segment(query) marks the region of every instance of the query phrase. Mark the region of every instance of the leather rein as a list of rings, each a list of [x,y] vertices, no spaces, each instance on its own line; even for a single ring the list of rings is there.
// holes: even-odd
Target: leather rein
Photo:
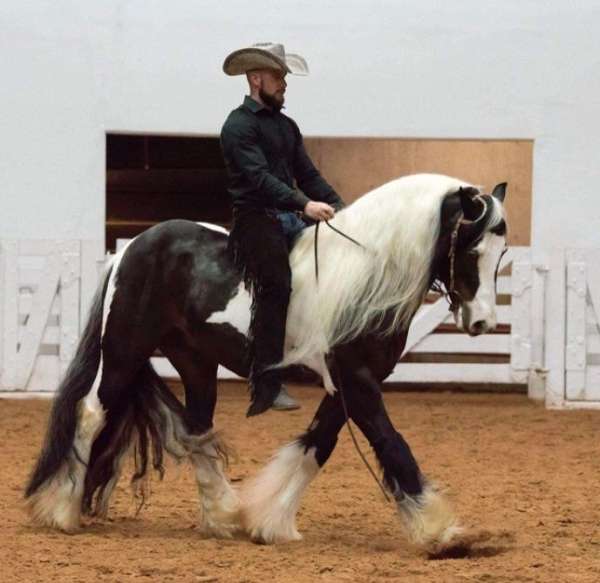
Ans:
[[[318,256],[318,240],[319,228],[321,221],[320,221],[315,224],[314,247],[315,269],[315,277],[317,284],[319,279]],[[367,250],[365,246],[359,242],[335,227],[329,223],[326,219],[324,222],[329,228],[357,246],[365,250]]]

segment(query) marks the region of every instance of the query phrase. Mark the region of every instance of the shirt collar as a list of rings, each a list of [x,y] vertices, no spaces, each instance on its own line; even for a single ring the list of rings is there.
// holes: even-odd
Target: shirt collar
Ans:
[[[251,111],[255,113],[262,110],[266,110],[265,106],[260,103],[256,101],[250,96],[246,95],[244,99],[243,105]]]
[[[277,112],[271,109],[256,101],[250,96],[246,95],[244,99],[243,105],[248,109],[254,113],[256,113],[260,111],[264,111],[272,115],[276,114]],[[285,104],[282,108],[282,110],[285,109]]]

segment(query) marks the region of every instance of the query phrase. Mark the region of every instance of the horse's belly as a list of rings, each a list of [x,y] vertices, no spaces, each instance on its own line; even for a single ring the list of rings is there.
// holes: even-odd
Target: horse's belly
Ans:
[[[205,321],[210,324],[227,324],[232,326],[240,333],[248,337],[250,328],[252,299],[250,294],[245,288],[244,283],[239,283],[235,294],[228,302],[224,310],[213,312]],[[299,332],[306,323],[307,314],[302,314],[302,311],[294,310],[294,306],[290,305],[287,321],[284,352],[286,356],[296,348]],[[323,361],[321,352],[305,354],[297,363],[302,364],[323,375]]]

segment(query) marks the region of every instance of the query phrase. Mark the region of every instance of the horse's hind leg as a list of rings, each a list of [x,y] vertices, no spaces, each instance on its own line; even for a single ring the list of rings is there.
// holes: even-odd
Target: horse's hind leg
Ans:
[[[92,463],[92,448],[96,439],[106,425],[112,401],[108,396],[127,386],[135,374],[135,370],[118,370],[111,359],[101,358],[94,380],[90,389],[77,404],[74,422],[74,429],[70,450],[56,475],[32,497],[30,503],[34,517],[37,521],[67,532],[71,532],[79,528],[83,499],[89,470]],[[60,418],[56,416],[55,423],[60,423]]]
[[[83,501],[82,509],[91,513],[92,497],[96,488],[92,483],[97,478],[96,473],[99,471],[112,474],[102,479],[107,481],[100,489],[93,514],[103,517],[107,515],[109,499],[120,476],[123,459],[128,449],[131,433],[123,438],[122,418],[119,409],[126,408],[127,390],[137,371],[136,367],[118,363],[108,354],[101,362],[97,378],[91,390],[86,396],[81,405],[82,413],[79,418],[76,431],[75,446],[78,453],[78,457],[88,470],[85,476],[88,499]]]
[[[29,504],[35,520],[41,523],[61,530],[65,532],[73,532],[79,528],[81,509],[85,478],[89,460],[92,443],[104,424],[105,418],[104,411],[98,400],[97,396],[101,375],[101,368],[99,368],[91,390],[78,405],[76,427],[70,452],[59,470],[49,483],[32,496]]]
[[[302,538],[296,527],[296,514],[300,504],[302,494],[328,459],[336,444],[338,434],[344,422],[344,416],[338,394],[334,397],[327,395],[322,401],[307,431],[295,441],[283,447],[257,476],[244,487],[243,496],[242,519],[244,527],[254,541],[268,543],[283,542]]]
[[[216,401],[217,379],[217,364],[207,359],[196,350],[187,346],[182,337],[175,338],[171,335],[160,348],[179,372],[185,389],[186,411],[186,421],[190,434],[187,444],[189,457],[194,469],[200,499],[201,521],[200,529],[206,535],[230,538],[239,527],[239,501],[236,493],[230,484],[225,473],[227,458],[227,448],[213,430],[213,418]]]

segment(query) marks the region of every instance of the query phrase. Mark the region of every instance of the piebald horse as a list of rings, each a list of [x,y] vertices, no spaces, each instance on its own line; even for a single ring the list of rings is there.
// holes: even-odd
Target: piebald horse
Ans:
[[[182,220],[167,221],[140,234],[115,256],[101,283],[77,352],[56,395],[44,445],[25,492],[30,509],[37,522],[68,532],[78,529],[82,513],[105,515],[126,453],[134,448],[136,463],[135,482],[144,476],[150,463],[162,473],[163,450],[178,460],[189,459],[194,469],[200,494],[202,532],[212,536],[227,537],[244,530],[253,540],[268,543],[300,539],[295,520],[302,494],[331,455],[346,418],[342,398],[350,418],[369,440],[382,470],[384,485],[394,500],[407,538],[430,553],[453,547],[461,529],[445,497],[425,478],[404,439],[393,426],[382,400],[381,383],[394,368],[404,348],[411,320],[433,284],[445,286],[459,325],[472,336],[495,329],[496,275],[506,244],[504,201],[506,184],[498,185],[490,196],[464,181],[440,175],[422,174],[399,178],[370,192],[337,214],[331,224],[362,243],[356,246],[329,229],[319,230],[319,279],[317,283],[313,247],[316,227],[307,227],[291,251],[292,283],[283,366],[306,365],[321,376],[326,393],[307,431],[279,451],[258,475],[236,491],[226,478],[223,447],[212,425],[217,393],[217,368],[219,363],[241,376],[248,376],[248,332],[252,300],[227,252],[227,230]],[[151,367],[149,358],[158,347],[180,373],[185,389],[185,406],[173,395]]]

